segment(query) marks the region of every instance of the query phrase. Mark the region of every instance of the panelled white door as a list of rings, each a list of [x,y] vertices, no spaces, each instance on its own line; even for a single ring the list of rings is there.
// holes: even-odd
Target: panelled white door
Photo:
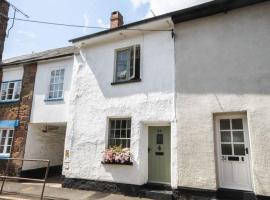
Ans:
[[[225,115],[216,117],[216,121],[217,149],[218,169],[219,173],[219,187],[231,189],[240,190],[252,191],[251,171],[250,166],[250,153],[249,136],[248,132],[246,116],[244,115]]]

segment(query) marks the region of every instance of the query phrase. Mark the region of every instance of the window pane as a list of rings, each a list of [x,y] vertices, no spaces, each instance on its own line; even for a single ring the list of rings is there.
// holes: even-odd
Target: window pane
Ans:
[[[125,50],[123,51],[118,51],[117,53],[116,70],[116,80],[126,80],[130,77],[128,77],[129,65],[130,54],[129,50]]]
[[[156,137],[157,135],[156,142],[158,144],[163,144],[163,134],[157,134]]]
[[[109,142],[109,146],[111,147],[115,146],[115,140],[113,139],[112,138]]]
[[[4,153],[4,146],[0,146],[0,153]]]
[[[59,91],[58,96],[58,98],[62,98],[63,94],[63,92],[61,91]]]
[[[130,73],[130,77],[133,77],[134,75],[134,65],[133,67],[134,63],[134,48],[132,47],[130,51],[130,71],[129,69]]]
[[[243,124],[242,119],[232,119],[232,129],[243,129]]]
[[[1,144],[0,142],[1,145],[5,145],[5,138],[2,137],[1,140]]]
[[[121,142],[120,144],[120,139],[116,139],[115,141],[116,141],[115,145],[116,143],[116,146],[120,146]]]
[[[221,142],[231,142],[231,135],[230,131],[221,131]]]
[[[230,144],[221,144],[222,151],[222,155],[232,155],[232,145]]]
[[[121,125],[121,120],[116,120],[116,128],[119,129],[120,129]]]
[[[233,131],[233,142],[244,142],[244,132],[242,131]]]
[[[114,129],[115,127],[115,120],[111,120],[111,129]]]
[[[127,134],[126,135],[126,130],[121,130],[121,138],[126,138]]]
[[[15,131],[11,130],[9,132],[9,137],[13,137],[14,132]]]
[[[6,153],[10,153],[11,147],[12,146],[7,146],[6,151]]]
[[[114,134],[114,130],[111,130],[110,133],[110,138],[114,138],[115,137]]]
[[[116,130],[115,133],[115,138],[120,138],[120,130]]]
[[[18,81],[16,84],[15,94],[14,98],[17,99],[21,98],[20,97],[21,89],[21,81]]]
[[[230,128],[230,120],[228,119],[221,119],[220,122],[220,130],[229,130]]]
[[[131,132],[131,130],[129,128],[127,131],[127,138],[130,138]]]
[[[8,83],[2,83],[1,90],[1,100],[5,100],[6,98],[7,91]]]
[[[234,154],[237,155],[245,155],[245,145],[243,144],[234,144]]]
[[[129,128],[130,130],[131,126],[131,120],[127,120],[127,128]]]
[[[128,147],[127,144],[127,140],[126,139],[122,139],[121,142],[122,149],[123,148],[127,148]]]
[[[12,138],[8,138],[8,144],[6,145],[11,145],[12,143]]]
[[[122,126],[122,128],[126,128],[127,126],[127,120],[122,120],[121,128]]]
[[[5,137],[7,137],[7,130],[3,130],[2,133],[2,138]]]

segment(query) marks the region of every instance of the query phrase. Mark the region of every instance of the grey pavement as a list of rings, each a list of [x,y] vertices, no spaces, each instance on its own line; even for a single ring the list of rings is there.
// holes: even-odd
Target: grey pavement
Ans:
[[[75,190],[71,189],[62,188],[60,183],[47,183],[46,186],[44,196],[44,200],[101,200],[148,200],[144,198],[127,197],[127,196],[112,194],[90,191]],[[4,192],[0,195],[0,199],[13,200],[35,200],[39,199],[42,189],[42,183],[13,182],[6,182],[4,188]]]

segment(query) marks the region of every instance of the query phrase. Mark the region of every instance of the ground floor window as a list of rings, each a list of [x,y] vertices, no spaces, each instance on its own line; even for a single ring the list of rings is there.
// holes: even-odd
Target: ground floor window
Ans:
[[[131,119],[110,119],[109,132],[109,140],[108,144],[109,147],[120,146],[123,148],[130,148],[131,129]]]
[[[10,156],[12,143],[13,139],[14,131],[13,129],[0,129],[0,156]]]

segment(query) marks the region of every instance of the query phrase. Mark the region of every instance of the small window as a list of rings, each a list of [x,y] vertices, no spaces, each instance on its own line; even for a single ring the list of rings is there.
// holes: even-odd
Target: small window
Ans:
[[[12,142],[13,142],[14,130],[12,129],[0,129],[0,156],[7,156],[9,157],[11,152]]]
[[[131,119],[110,119],[109,136],[109,147],[120,146],[123,148],[130,148],[131,129]]]
[[[3,82],[1,86],[1,90],[0,101],[10,101],[19,100],[20,98],[21,88],[22,82],[20,81],[9,81],[7,82]]]
[[[58,69],[51,71],[51,77],[50,81],[49,90],[48,99],[50,100],[59,99],[63,99],[63,95],[64,81],[64,77],[65,69],[61,68],[62,69]]]
[[[140,46],[138,45],[136,45],[134,46],[119,50],[116,51],[116,64],[115,69],[114,82],[123,82],[133,80],[139,80],[140,78]]]

